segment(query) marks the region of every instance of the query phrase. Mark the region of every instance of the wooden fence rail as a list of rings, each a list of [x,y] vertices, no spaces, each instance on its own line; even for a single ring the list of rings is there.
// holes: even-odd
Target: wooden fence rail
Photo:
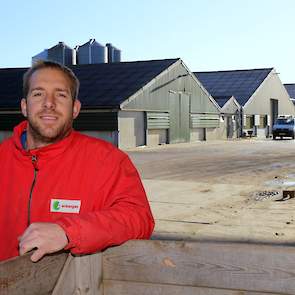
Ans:
[[[76,257],[64,253],[47,256],[37,263],[30,262],[28,255],[0,263],[0,294],[19,295],[33,294],[74,295],[128,295],[159,295],[193,294],[206,295],[246,295],[295,294],[295,248],[290,246],[252,244],[242,243],[169,241],[151,240],[149,241],[130,241],[121,246],[111,248],[101,253]]]

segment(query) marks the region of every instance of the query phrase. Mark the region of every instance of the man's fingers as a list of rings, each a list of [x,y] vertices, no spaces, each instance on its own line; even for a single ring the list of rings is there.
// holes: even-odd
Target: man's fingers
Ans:
[[[22,236],[19,237],[19,249],[20,255],[22,255],[34,249],[35,248],[39,248],[40,244],[40,232],[36,228],[35,224],[31,224],[25,231]]]
[[[68,244],[68,240],[66,234],[62,228],[58,225],[53,223],[32,223],[27,229],[19,239],[19,248],[20,256],[34,249],[36,249],[30,259],[35,262],[42,258],[46,254],[52,253],[61,250]]]
[[[31,256],[31,260],[32,262],[36,262],[40,260],[46,253],[40,249],[36,249],[32,255]]]
[[[46,254],[45,251],[41,250],[39,247],[38,239],[34,238],[35,237],[26,236],[26,238],[25,235],[20,238],[19,251],[20,255],[23,255],[28,252],[35,249],[35,250],[31,256],[31,260],[32,262],[36,262],[39,260]]]
[[[35,239],[27,239],[25,240],[21,240],[20,244],[19,245],[19,251],[20,255],[23,255],[28,252],[32,250],[37,247],[39,246],[36,243]]]

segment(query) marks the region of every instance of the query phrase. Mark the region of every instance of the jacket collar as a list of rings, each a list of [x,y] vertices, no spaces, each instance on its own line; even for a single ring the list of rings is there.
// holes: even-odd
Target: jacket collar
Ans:
[[[31,159],[32,156],[36,156],[37,160],[38,166],[42,165],[47,160],[54,158],[60,155],[66,151],[70,147],[74,137],[75,131],[72,130],[68,136],[61,140],[55,143],[39,148],[27,151],[23,148],[21,140],[21,136],[23,132],[27,129],[28,121],[23,121],[18,125],[14,128],[13,137],[13,142],[16,148],[17,153],[19,157],[23,158],[25,156]]]

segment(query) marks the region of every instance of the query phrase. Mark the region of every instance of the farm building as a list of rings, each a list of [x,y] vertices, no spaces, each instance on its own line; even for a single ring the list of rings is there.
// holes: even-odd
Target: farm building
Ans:
[[[226,71],[200,72],[194,73],[198,79],[204,86],[213,98],[224,97],[229,97],[233,96],[242,108],[242,116],[241,133],[253,134],[259,137],[266,137],[270,136],[273,124],[278,115],[295,115],[295,109],[286,90],[274,68],[265,68],[261,69],[240,70]]]
[[[295,106],[295,84],[291,83],[293,84],[284,84],[285,87],[291,99],[291,100]]]
[[[221,132],[223,138],[235,138],[240,137],[242,133],[241,130],[242,123],[241,112],[241,107],[237,100],[236,100],[234,96],[215,96],[214,99],[220,107],[221,115],[220,134]]]
[[[181,59],[160,60],[96,64],[76,65],[71,66],[81,83],[79,97],[82,103],[82,111],[74,123],[75,129],[82,131],[93,136],[105,139],[124,149],[145,145],[151,146],[159,144],[185,142],[208,139],[218,139],[220,127],[220,108],[196,78],[185,65]],[[14,68],[12,69],[0,69],[0,86],[0,133],[2,138],[8,135],[17,122],[23,119],[19,109],[20,99],[22,95],[22,77],[27,68]]]

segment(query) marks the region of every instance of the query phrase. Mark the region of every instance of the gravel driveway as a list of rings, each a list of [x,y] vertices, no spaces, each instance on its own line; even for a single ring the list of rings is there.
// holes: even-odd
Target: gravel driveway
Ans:
[[[161,146],[154,148],[139,148],[127,151],[141,174],[151,205],[156,220],[155,237],[200,240],[213,240],[244,241],[287,244],[295,242],[295,198],[286,198],[281,202],[283,190],[295,190],[295,140],[282,140],[278,141],[251,139],[240,139],[242,140],[226,141],[202,142]]]

